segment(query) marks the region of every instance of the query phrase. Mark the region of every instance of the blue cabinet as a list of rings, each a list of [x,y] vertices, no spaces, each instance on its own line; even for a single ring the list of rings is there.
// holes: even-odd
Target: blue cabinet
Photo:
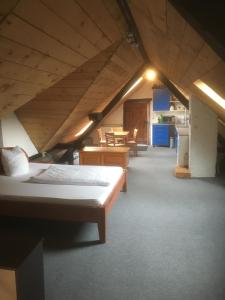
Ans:
[[[171,95],[170,91],[166,88],[157,88],[153,89],[153,111],[165,111],[169,110],[170,106],[170,99]]]
[[[170,125],[166,124],[156,124],[152,125],[152,142],[153,146],[169,146],[169,137]]]

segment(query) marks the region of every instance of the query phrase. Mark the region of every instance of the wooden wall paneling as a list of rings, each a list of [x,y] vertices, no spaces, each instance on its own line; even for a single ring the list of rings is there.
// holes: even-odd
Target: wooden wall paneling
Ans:
[[[161,70],[162,70],[162,61],[167,60],[167,56],[160,54],[163,53],[167,53],[167,45],[166,40],[162,38],[167,35],[160,31],[160,29],[154,25],[152,16],[148,9],[144,0],[140,1],[134,0],[131,2],[130,8],[133,15],[141,36],[143,41],[144,47],[146,51],[151,62],[153,62],[154,66]]]
[[[219,63],[207,73],[200,77],[201,80],[208,85],[214,90],[221,96],[225,99],[225,63],[221,61],[220,63]]]
[[[99,52],[96,47],[74,30],[70,25],[66,23],[60,18],[56,15],[47,7],[39,1],[33,0],[21,0],[17,6],[14,10],[14,15],[18,16],[33,26],[37,28],[48,35],[48,36],[53,38],[60,42],[67,47],[76,53],[86,58],[91,58]],[[43,20],[47,20],[47,22],[43,22]],[[35,10],[35,14],[33,13]]]
[[[184,36],[181,44],[181,48],[179,57],[176,63],[177,66],[175,74],[175,79],[178,83],[183,80],[183,79],[196,58],[198,56],[204,45],[204,42],[197,32],[195,32],[191,26],[187,24],[185,28]]]
[[[41,52],[68,64],[76,67],[82,64],[86,61],[86,58],[79,54],[74,52],[73,50],[65,46],[60,42],[41,31],[14,15],[9,15],[0,25],[0,35],[12,40],[16,41],[19,43],[32,49],[35,49]]]
[[[22,45],[18,43],[8,39],[0,36],[0,59],[4,61],[13,62],[19,64],[36,69],[42,71],[46,71],[55,74],[64,76],[73,71],[74,67],[71,65],[63,63],[58,60],[53,58],[46,54],[37,51]]]
[[[145,7],[147,8],[150,15],[153,23],[160,31],[160,32],[167,33],[167,21],[166,16],[167,0],[154,0],[150,1],[148,0],[144,0]]]
[[[115,21],[110,14],[104,5],[104,3],[100,0],[88,1],[90,0],[75,0],[83,9],[87,14],[97,25],[104,34],[109,38],[111,42],[114,42],[122,37],[120,32],[117,26]]]
[[[128,71],[132,72],[132,65],[127,63],[128,62],[123,61],[125,60],[117,54],[115,54],[111,59],[112,62],[114,62],[122,68],[126,70],[130,70]]]
[[[72,117],[74,108],[78,105],[80,100],[90,86],[94,81],[108,60],[120,44],[117,42],[81,66],[74,72],[73,72],[46,90],[37,97],[19,109],[17,110],[17,114],[24,127],[29,131],[30,136],[33,141],[35,140],[35,144],[38,149],[44,149],[44,145],[54,145],[54,143],[70,122],[74,120]],[[41,125],[44,117],[46,119],[45,129],[44,134],[40,128],[41,127],[32,126],[32,120],[38,120]],[[43,116],[43,110],[47,113]],[[49,121],[47,115],[51,115]]]
[[[201,37],[179,14],[168,2],[165,6],[165,1],[145,0],[132,0],[129,4],[144,43],[145,48],[148,54],[149,58],[157,68],[163,72],[169,79],[189,92],[193,92],[193,82],[199,78],[203,78],[213,86],[224,93],[224,81],[220,78],[224,78],[224,67],[219,65],[220,59],[204,41]]]
[[[25,66],[22,65],[0,60],[0,76],[6,78],[8,78],[24,82],[33,83],[38,84],[43,86],[43,87],[51,85],[57,80],[59,76],[45,71],[36,70],[36,69]]]
[[[18,0],[1,0],[0,5],[0,22],[12,11],[17,4],[18,2]]]
[[[14,80],[6,78],[0,77],[0,91],[1,95],[0,110],[0,117],[1,117],[10,112],[15,110],[20,106],[27,102],[29,100],[27,99],[32,99],[36,94],[44,89],[41,85],[37,85],[32,83],[28,83]]]
[[[102,112],[104,109],[109,103],[117,94],[125,85],[128,81],[127,79],[127,81],[122,83],[118,88],[113,91],[112,96],[111,94],[108,98],[107,96],[98,106],[97,105],[93,112]],[[112,109],[115,110],[119,107],[123,100],[121,98],[121,100],[117,106]]]
[[[74,129],[80,121],[82,119],[90,113],[92,112],[104,102],[105,102],[107,98],[108,102],[109,102],[117,89],[121,87],[121,83],[128,82],[126,81],[130,78],[140,65],[134,60],[132,54],[127,56],[131,58],[130,63],[133,63],[133,72],[126,72],[126,76],[124,76],[119,80],[115,80],[112,76],[112,72],[108,68],[114,55],[118,55],[117,51],[123,46],[123,42],[121,45],[110,59],[102,70],[98,75],[95,80],[90,86],[86,92],[82,97],[79,102],[64,123],[57,132],[54,138],[53,137],[45,147],[53,146],[52,142],[55,142],[57,137],[58,142],[67,141],[71,138],[75,139],[74,133],[75,131]]]
[[[73,0],[62,1],[60,0],[42,0],[42,4],[43,3],[48,7],[57,15],[61,18],[73,28],[82,36],[84,37],[97,48],[102,50],[110,46],[111,42],[109,38],[104,34],[97,25],[92,19],[88,17],[84,10]]]
[[[186,73],[185,76],[181,82],[182,85],[187,87],[195,81],[203,76],[213,69],[220,63],[222,63],[220,57],[205,43],[198,55],[194,60],[191,66]]]
[[[111,16],[114,20],[117,26],[117,27],[121,33],[123,37],[125,37],[127,32],[128,32],[127,24],[122,14],[120,9],[119,8],[117,1],[111,0],[102,0],[103,3],[105,7]]]
[[[185,30],[187,23],[174,8],[168,1],[167,3],[167,30],[169,38],[168,52],[167,61],[167,71],[169,78],[173,78],[175,77],[177,64],[175,63],[178,59],[180,53],[180,49]]]
[[[124,76],[118,81],[112,81],[112,72],[109,72],[108,68],[114,55],[116,55],[120,48],[120,46],[117,51],[112,57],[108,63],[84,95],[79,103],[76,107],[73,114],[73,118],[74,122],[69,122],[69,127],[65,130],[63,135],[61,136],[60,140],[64,142],[68,142],[75,139],[74,134],[76,129],[75,124],[84,117],[90,113],[96,111],[102,111],[101,108],[103,109],[112,99],[113,97],[132,76],[135,72],[141,65],[138,61],[133,60],[133,56],[127,55],[131,58],[130,62],[133,66],[133,72],[126,72]],[[132,51],[131,47],[129,51]]]
[[[115,73],[116,74],[115,79],[122,77],[127,75],[127,70],[125,69],[114,61],[112,59],[108,65],[107,64],[107,69],[108,69],[110,73],[111,71],[112,77]]]

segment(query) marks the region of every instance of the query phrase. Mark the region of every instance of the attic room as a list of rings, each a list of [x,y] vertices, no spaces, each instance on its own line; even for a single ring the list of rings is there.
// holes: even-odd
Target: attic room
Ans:
[[[225,73],[224,10],[220,0],[202,4],[197,1],[185,0],[1,0],[0,5],[0,237],[0,300],[140,299],[163,300],[220,300],[225,299],[225,236]]]

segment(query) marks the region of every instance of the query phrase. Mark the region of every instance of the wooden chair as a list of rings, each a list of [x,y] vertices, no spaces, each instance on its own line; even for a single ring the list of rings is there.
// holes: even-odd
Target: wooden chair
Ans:
[[[111,131],[115,133],[115,132],[119,132],[123,131],[123,127],[113,127],[112,126]],[[116,143],[126,144],[125,143],[125,142],[124,138],[118,137],[116,137]]]
[[[138,155],[137,146],[137,141],[136,141],[138,130],[136,127],[133,132],[133,136],[131,140],[129,140],[126,142],[126,146],[128,146],[133,152],[135,157],[136,156]]]
[[[123,131],[123,127],[113,127],[111,128],[112,132],[114,132]]]
[[[106,144],[107,146],[111,146],[112,147],[117,146],[115,147],[125,146],[125,142],[123,141],[121,142],[117,141],[116,135],[112,132],[107,132],[106,134],[105,132]]]
[[[106,140],[105,139],[101,128],[99,128],[97,129],[98,137],[98,142],[99,146],[106,146]]]

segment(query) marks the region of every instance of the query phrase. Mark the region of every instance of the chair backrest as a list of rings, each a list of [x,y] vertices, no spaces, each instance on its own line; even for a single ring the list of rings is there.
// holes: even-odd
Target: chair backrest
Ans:
[[[108,132],[106,132],[105,135],[106,140],[106,144],[112,146],[110,145],[114,146],[115,144],[115,140],[114,133]]]
[[[136,141],[138,130],[136,127],[133,132],[133,139]]]
[[[123,127],[113,127],[111,128],[112,132],[119,132],[123,131]]]
[[[100,141],[104,139],[103,133],[101,128],[99,128],[97,129],[98,137]]]

